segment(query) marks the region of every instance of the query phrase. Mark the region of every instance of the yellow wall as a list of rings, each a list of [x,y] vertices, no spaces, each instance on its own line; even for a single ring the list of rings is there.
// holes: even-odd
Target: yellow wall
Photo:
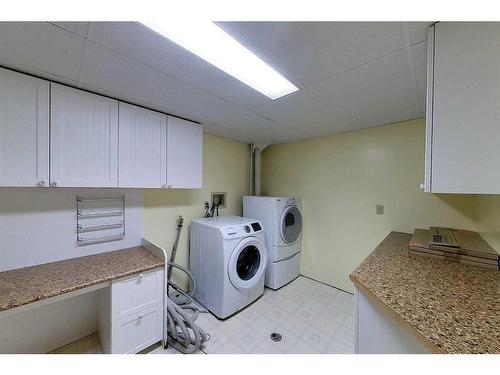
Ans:
[[[167,249],[169,254],[175,238],[176,218],[180,215],[184,216],[185,222],[177,252],[176,263],[183,265],[188,265],[188,250],[189,228],[191,219],[202,217],[204,213],[204,201],[209,201],[211,192],[227,192],[227,208],[219,210],[220,214],[227,215],[242,215],[242,196],[248,194],[249,180],[249,145],[209,135],[204,133],[203,148],[203,189],[183,190],[146,190],[144,196],[145,238]],[[173,279],[185,287],[185,280]]]
[[[425,119],[416,120],[292,143],[272,146],[264,150],[262,157],[263,179],[263,195],[293,195],[302,197],[304,222],[303,234],[302,273],[313,278],[349,291],[354,291],[348,275],[376,246],[391,231],[413,232],[416,227],[447,226],[477,230],[479,223],[493,222],[493,218],[500,219],[499,211],[488,213],[489,201],[474,195],[450,195],[422,193],[419,188],[424,172]],[[377,217],[375,210],[377,204],[385,205],[385,214]],[[493,198],[498,204],[500,200]]]
[[[478,203],[478,216],[479,220],[478,224],[482,237],[498,252],[500,252],[500,195],[478,195],[477,199]]]

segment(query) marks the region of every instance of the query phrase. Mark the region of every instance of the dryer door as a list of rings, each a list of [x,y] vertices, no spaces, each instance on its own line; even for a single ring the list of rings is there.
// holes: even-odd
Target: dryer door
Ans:
[[[231,282],[236,289],[247,289],[251,288],[257,284],[263,275],[267,262],[267,250],[263,242],[255,237],[247,237],[238,243],[230,257],[228,267],[228,275]]]
[[[297,241],[301,235],[302,229],[302,217],[300,211],[297,206],[287,206],[284,210],[280,223],[280,232],[282,240],[287,244],[291,244]]]

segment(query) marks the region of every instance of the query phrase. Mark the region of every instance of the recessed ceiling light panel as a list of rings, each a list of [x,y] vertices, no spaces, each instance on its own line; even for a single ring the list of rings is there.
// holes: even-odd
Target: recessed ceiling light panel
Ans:
[[[172,21],[168,20],[163,23],[143,22],[144,25],[164,36],[251,87],[274,100],[299,90],[298,88],[232,37],[214,23],[207,21],[191,22],[181,21]]]

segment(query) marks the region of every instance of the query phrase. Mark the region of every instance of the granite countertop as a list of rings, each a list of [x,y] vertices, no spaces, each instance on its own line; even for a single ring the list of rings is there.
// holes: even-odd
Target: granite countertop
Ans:
[[[24,305],[88,287],[133,274],[142,272],[163,266],[165,262],[142,247],[134,247],[126,249],[69,259],[35,266],[0,272],[0,312]]]
[[[500,353],[500,272],[461,264],[442,261],[424,257],[408,257],[408,245],[411,238],[410,234],[391,232],[383,241],[350,275],[351,280],[363,291],[380,302],[385,309],[400,323],[412,333],[430,350],[437,353]]]

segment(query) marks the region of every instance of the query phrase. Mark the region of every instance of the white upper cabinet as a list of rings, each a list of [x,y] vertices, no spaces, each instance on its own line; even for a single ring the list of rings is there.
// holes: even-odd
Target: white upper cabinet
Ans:
[[[49,179],[49,82],[0,68],[0,186],[47,186]]]
[[[169,116],[168,115],[167,137],[167,187],[172,188],[202,188],[202,161],[203,133],[201,125],[196,124],[188,121]]]
[[[430,29],[429,36],[427,122],[425,191],[440,193],[461,193],[500,194],[500,23],[478,23],[440,22]]]
[[[164,114],[128,104],[120,102],[119,109],[119,187],[133,187],[156,188],[166,187],[166,160],[167,116]]]
[[[51,129],[50,152],[50,186],[73,187],[116,187],[118,183],[118,101],[79,90],[56,84],[51,84]]]
[[[203,134],[201,125],[95,94],[39,79],[26,75],[0,68],[0,186],[103,187],[148,188],[202,188],[202,152]]]

